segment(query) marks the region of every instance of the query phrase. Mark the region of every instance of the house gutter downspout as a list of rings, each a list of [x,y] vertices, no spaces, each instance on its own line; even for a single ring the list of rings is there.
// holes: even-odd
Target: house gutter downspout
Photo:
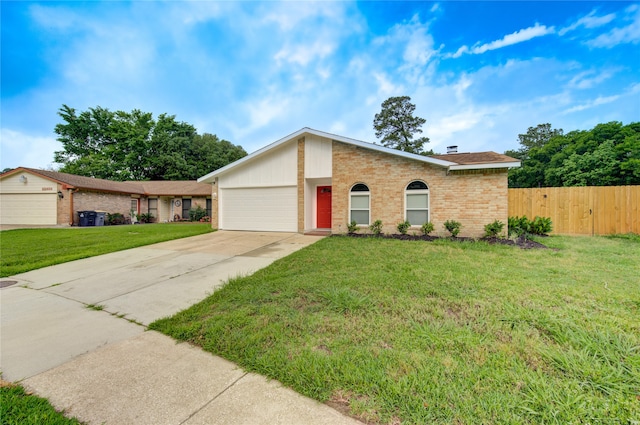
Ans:
[[[68,195],[69,193],[70,203],[69,201],[70,208],[69,212],[70,216],[69,225],[73,227],[74,221],[74,212],[73,214],[74,208],[74,194],[79,189],[75,188],[69,188],[68,191],[69,189]]]

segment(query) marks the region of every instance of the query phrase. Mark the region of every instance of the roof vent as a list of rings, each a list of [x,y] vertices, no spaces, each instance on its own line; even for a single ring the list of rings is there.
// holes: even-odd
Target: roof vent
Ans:
[[[458,149],[458,146],[448,146],[447,149],[447,154],[456,153],[457,153]]]

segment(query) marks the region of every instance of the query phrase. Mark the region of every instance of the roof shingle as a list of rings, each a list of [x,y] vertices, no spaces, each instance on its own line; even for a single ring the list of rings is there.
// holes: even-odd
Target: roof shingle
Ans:
[[[490,151],[485,152],[465,153],[457,153],[437,155],[430,155],[430,157],[456,163],[462,165],[497,163],[501,163],[520,162],[520,160],[501,154]]]
[[[74,188],[107,192],[133,194],[139,195],[174,196],[206,196],[211,195],[211,186],[206,183],[199,183],[196,181],[127,181],[121,182],[82,176],[54,171],[42,170],[24,167],[20,167],[11,171],[24,170],[61,183]]]

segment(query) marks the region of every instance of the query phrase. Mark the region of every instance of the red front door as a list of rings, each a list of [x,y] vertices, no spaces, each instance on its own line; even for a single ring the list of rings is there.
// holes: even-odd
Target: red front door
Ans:
[[[317,228],[331,228],[331,215],[332,205],[331,190],[331,186],[317,186]]]

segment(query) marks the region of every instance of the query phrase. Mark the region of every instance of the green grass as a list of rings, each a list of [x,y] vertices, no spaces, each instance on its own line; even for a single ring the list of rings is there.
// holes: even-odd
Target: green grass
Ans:
[[[129,225],[79,228],[35,229],[19,229],[0,232],[0,277],[5,277],[56,264],[165,241],[211,232],[211,226],[207,223],[177,223],[171,224]]]
[[[82,423],[74,418],[66,418],[62,413],[58,412],[51,406],[47,400],[33,395],[27,394],[21,386],[4,384],[0,388],[0,424],[5,425],[78,425]]]
[[[244,367],[277,380],[303,394],[344,410],[363,420],[381,424],[416,423],[449,424],[555,423],[636,424],[640,415],[640,242],[633,238],[577,237],[553,237],[539,240],[555,249],[531,250],[481,243],[441,241],[431,242],[328,237],[248,277],[234,279],[207,299],[175,316],[155,322],[150,327],[182,340],[189,341]]]

